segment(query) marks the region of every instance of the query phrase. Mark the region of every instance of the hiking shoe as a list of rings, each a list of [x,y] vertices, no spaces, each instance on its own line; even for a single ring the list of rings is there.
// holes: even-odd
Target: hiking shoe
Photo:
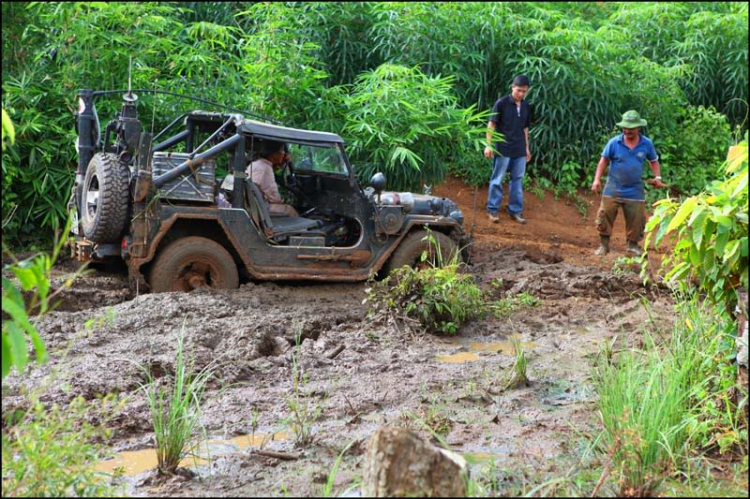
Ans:
[[[626,251],[632,254],[637,255],[641,255],[642,251],[638,244],[633,242],[629,242]]]
[[[508,214],[511,219],[516,222],[520,224],[526,224],[526,220],[524,219],[520,213],[516,214],[513,214],[509,212]]]
[[[609,250],[608,246],[604,245],[600,245],[600,247],[596,250],[594,254],[598,256],[602,256],[607,254],[608,252],[609,254]]]
[[[488,217],[491,222],[494,223],[499,223],[499,219],[497,216],[490,213],[488,213]]]

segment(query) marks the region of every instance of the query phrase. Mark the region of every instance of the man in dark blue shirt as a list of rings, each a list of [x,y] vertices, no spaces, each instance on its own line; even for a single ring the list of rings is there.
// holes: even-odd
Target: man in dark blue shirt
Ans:
[[[644,161],[648,160],[655,178],[651,184],[659,188],[667,187],[661,182],[659,161],[653,143],[649,138],[639,133],[641,128],[647,124],[635,110],[626,111],[618,125],[622,128],[623,133],[611,139],[603,150],[591,188],[593,192],[598,193],[600,188],[600,179],[608,165],[609,171],[596,223],[600,236],[601,246],[596,250],[596,255],[603,255],[609,252],[609,243],[613,227],[619,208],[622,207],[625,218],[628,244],[627,251],[634,254],[640,254],[638,243],[643,237],[645,225],[645,200],[644,183],[642,179]]]
[[[495,104],[488,124],[487,143],[484,154],[487,159],[492,158],[493,152],[491,145],[493,132],[498,130],[502,135],[505,142],[497,142],[494,149],[501,154],[494,156],[493,170],[489,185],[487,208],[490,220],[496,224],[499,220],[497,216],[502,200],[502,182],[506,171],[510,170],[510,197],[507,209],[511,219],[525,225],[525,220],[522,215],[523,205],[523,196],[522,183],[527,162],[531,159],[528,136],[528,129],[531,123],[532,109],[524,99],[529,87],[529,79],[524,75],[519,75],[513,81],[510,94],[499,99]]]

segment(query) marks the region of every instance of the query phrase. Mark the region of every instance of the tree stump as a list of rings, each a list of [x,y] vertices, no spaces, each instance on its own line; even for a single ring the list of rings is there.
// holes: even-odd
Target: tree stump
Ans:
[[[439,448],[424,440],[414,432],[403,428],[386,427],[378,429],[368,442],[365,459],[361,492],[363,497],[462,497],[466,495],[465,477],[468,477],[468,468],[463,457],[452,452]]]

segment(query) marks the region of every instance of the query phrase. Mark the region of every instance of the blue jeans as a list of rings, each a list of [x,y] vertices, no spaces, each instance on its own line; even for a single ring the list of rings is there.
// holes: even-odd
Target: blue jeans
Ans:
[[[488,202],[486,208],[489,213],[496,216],[501,206],[503,196],[502,187],[502,182],[506,172],[510,168],[510,188],[508,210],[509,214],[521,214],[523,210],[523,194],[522,183],[525,172],[526,162],[525,156],[512,158],[497,155],[494,159],[494,167],[489,186]]]

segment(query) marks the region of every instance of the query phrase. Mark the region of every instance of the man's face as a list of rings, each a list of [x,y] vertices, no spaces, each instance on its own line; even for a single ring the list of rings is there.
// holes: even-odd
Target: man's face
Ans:
[[[283,165],[285,157],[285,153],[283,149],[280,150],[270,155],[269,156],[268,158],[274,166],[279,166]]]
[[[512,98],[517,101],[523,100],[529,88],[528,86],[512,86]]]
[[[628,139],[634,139],[638,136],[639,132],[639,128],[624,128],[622,129],[624,136]]]

